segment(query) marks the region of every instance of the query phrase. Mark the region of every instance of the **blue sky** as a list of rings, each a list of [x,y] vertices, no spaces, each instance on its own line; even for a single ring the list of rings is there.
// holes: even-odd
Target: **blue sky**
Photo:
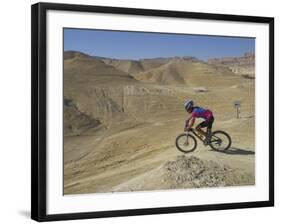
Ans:
[[[135,59],[161,57],[186,56],[193,56],[199,59],[204,60],[215,57],[236,56],[240,56],[246,52],[255,52],[255,38],[249,38],[228,37],[216,36],[189,35],[185,34],[165,34],[155,33],[133,32],[106,31],[87,29],[68,29],[68,28],[64,30],[64,51],[73,50],[83,52],[90,55],[122,59]]]

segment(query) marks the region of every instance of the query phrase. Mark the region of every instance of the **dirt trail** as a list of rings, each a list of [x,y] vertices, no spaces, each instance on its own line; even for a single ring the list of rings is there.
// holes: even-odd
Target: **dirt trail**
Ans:
[[[66,139],[69,150],[75,141],[75,148],[84,148],[84,153],[76,151],[79,156],[65,164],[66,176],[70,181],[65,180],[65,193],[83,193],[140,190],[152,190],[195,187],[249,185],[255,183],[254,177],[255,171],[255,156],[254,145],[247,144],[245,133],[237,131],[236,132],[232,121],[232,130],[230,133],[234,140],[231,148],[225,152],[218,152],[214,151],[209,147],[205,147],[199,141],[197,149],[193,152],[185,155],[177,150],[174,143],[178,128],[182,122],[181,119],[171,119],[165,121],[145,124],[120,131],[103,138],[96,136],[83,136]],[[196,167],[192,169],[182,166],[175,172],[168,169],[169,164],[184,162],[191,158]],[[191,173],[195,171],[201,172],[207,170],[208,172],[203,173],[201,178],[194,176],[190,178]],[[237,126],[246,125],[241,123],[246,123],[240,120]],[[181,178],[185,180],[180,184],[178,183]],[[153,140],[148,139],[153,134]],[[212,177],[215,181],[207,179]],[[241,141],[243,137],[246,141]]]

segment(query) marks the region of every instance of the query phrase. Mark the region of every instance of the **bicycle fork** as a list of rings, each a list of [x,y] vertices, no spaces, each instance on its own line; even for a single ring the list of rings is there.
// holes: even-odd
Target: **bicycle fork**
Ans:
[[[186,131],[186,140],[184,144],[185,145],[187,146],[189,143],[188,138],[189,140],[189,131]]]

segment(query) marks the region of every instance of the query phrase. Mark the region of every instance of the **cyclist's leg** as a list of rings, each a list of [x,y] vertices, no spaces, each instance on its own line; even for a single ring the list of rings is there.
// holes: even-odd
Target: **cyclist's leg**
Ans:
[[[214,117],[213,116],[208,120],[207,124],[208,122],[207,127],[207,137],[210,137],[212,130],[212,126],[214,121]]]
[[[201,134],[205,136],[208,134],[206,132],[201,129],[204,128],[208,126],[208,123],[205,121],[207,120],[204,121],[200,123],[196,126],[196,130]]]
[[[212,116],[211,118],[199,124],[202,127],[206,127],[207,129],[206,134],[205,132],[205,137],[206,137],[204,141],[205,146],[206,145],[209,144],[210,140],[211,133],[212,127],[214,120],[214,119]]]

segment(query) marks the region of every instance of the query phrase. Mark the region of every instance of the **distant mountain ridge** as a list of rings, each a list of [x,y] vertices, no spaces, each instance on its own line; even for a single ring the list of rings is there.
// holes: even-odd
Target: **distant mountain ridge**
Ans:
[[[87,55],[87,54],[76,51],[65,51],[64,54],[64,58],[65,60],[73,58],[82,58],[95,59],[105,63],[106,64],[114,67],[119,70],[127,73],[133,76],[140,73],[150,71],[151,69],[155,69],[163,65],[171,62],[175,62],[179,61],[186,62],[190,61],[191,62],[199,62],[200,60],[196,58],[191,56],[189,56],[177,57],[179,56],[163,58],[165,57],[147,58],[137,60],[123,59],[119,59],[111,58],[96,56]]]
[[[255,76],[255,53],[249,52],[239,57],[231,57],[213,58],[208,60],[208,63],[213,65],[226,67],[230,69],[231,69],[231,71],[237,74],[244,75]]]
[[[186,60],[191,60],[198,61],[200,60],[195,57],[191,56],[182,56],[164,57],[157,57],[149,58],[131,59],[122,59],[107,57],[98,56],[94,55],[90,55],[79,51],[70,50],[68,51],[64,51],[64,59],[70,58],[72,55],[72,57],[76,55],[76,56],[81,55],[79,56],[91,57],[97,59],[104,60],[108,60],[125,61],[134,61],[138,62],[139,61],[164,61],[181,59]]]
[[[227,57],[210,59],[206,62],[191,56],[175,57],[166,57],[168,58],[161,57],[142,59],[138,60],[118,59],[87,55],[87,54],[75,51],[66,51],[64,54],[65,63],[69,64],[69,67],[73,67],[71,64],[80,61],[79,64],[82,70],[98,65],[103,71],[107,71],[111,70],[109,74],[116,74],[111,78],[116,79],[117,76],[126,77],[132,80],[151,83],[170,85],[171,84],[180,85],[182,84],[195,86],[209,86],[208,80],[211,78],[214,79],[228,75],[233,75],[237,74],[242,76],[245,78],[254,78],[255,74],[255,53],[246,53],[240,57]],[[101,80],[102,78],[100,71],[98,68],[99,74],[92,70],[86,73],[92,73]],[[76,60],[71,62],[70,63],[68,59]],[[218,81],[215,85],[220,85]],[[82,66],[84,63],[86,67]],[[74,66],[76,70],[77,66]]]

